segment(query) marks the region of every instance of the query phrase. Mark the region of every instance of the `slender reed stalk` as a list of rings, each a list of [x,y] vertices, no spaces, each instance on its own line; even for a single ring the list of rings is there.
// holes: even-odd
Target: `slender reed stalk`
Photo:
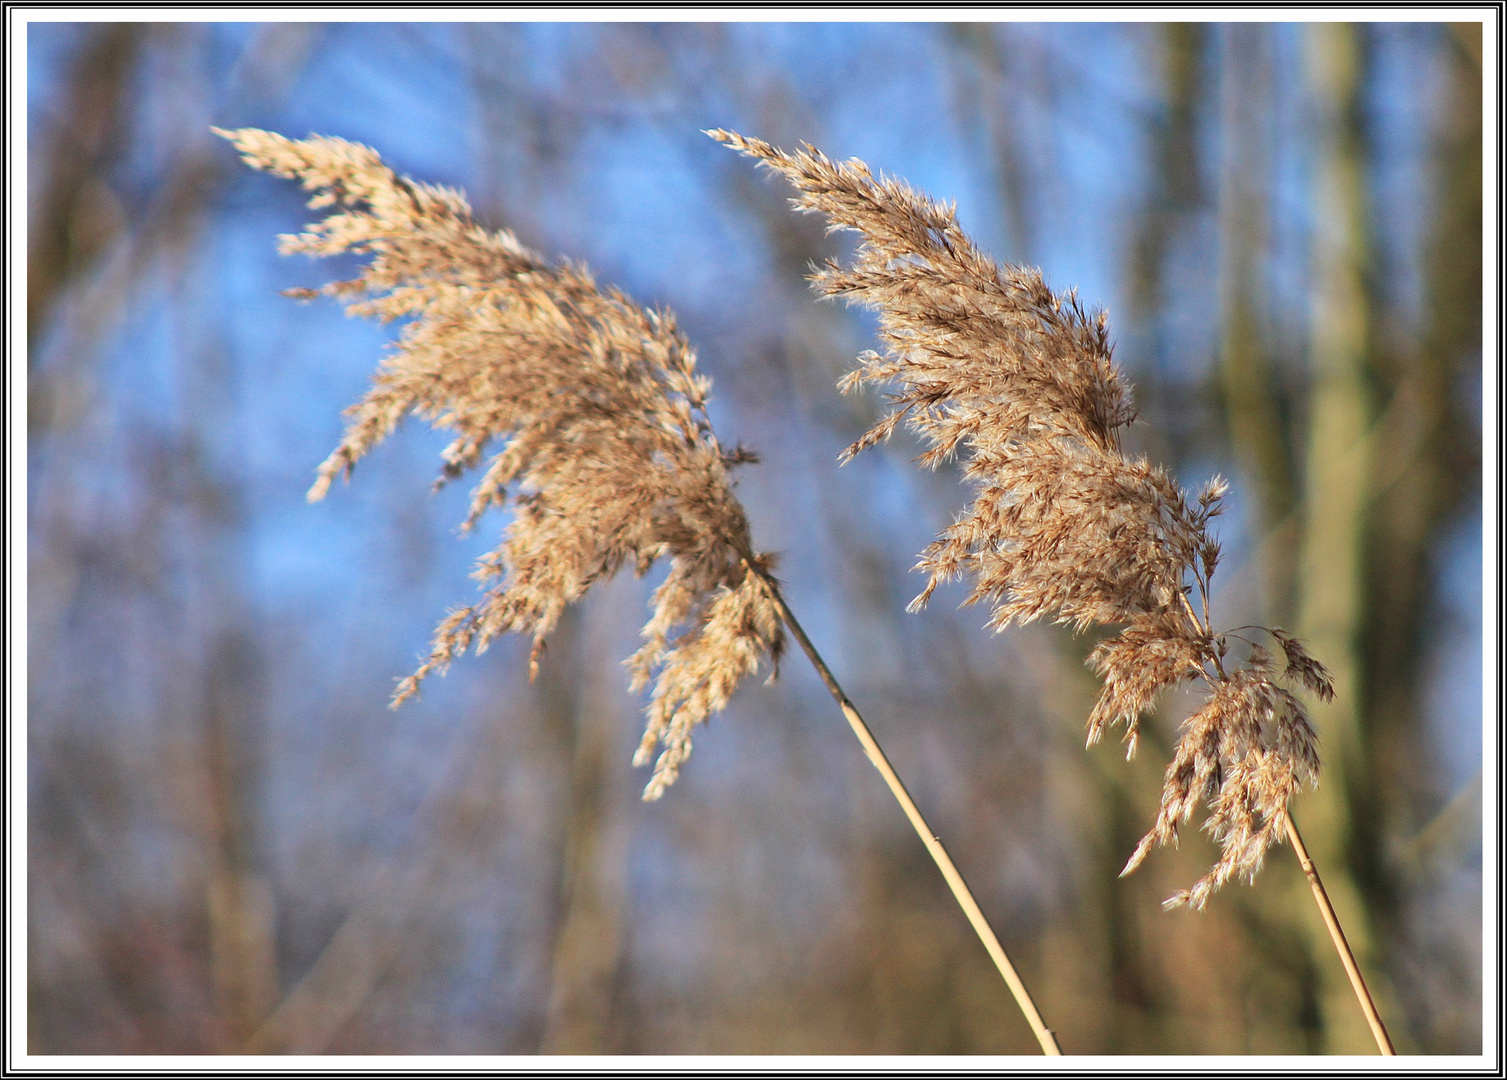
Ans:
[[[745,449],[723,450],[706,415],[710,381],[696,373],[694,353],[668,313],[641,309],[616,290],[601,290],[582,267],[546,262],[505,230],[490,233],[476,225],[461,193],[398,177],[371,148],[324,136],[297,141],[256,129],[218,131],[255,167],[304,183],[314,207],[341,207],[301,235],[281,237],[281,251],[326,256],[350,251],[373,256],[355,279],[291,294],[307,300],[322,293],[344,299],[349,313],[409,321],[366,396],[350,410],[345,438],[319,469],[308,499],[316,501],[411,412],[455,433],[438,484],[481,464],[491,443],[502,446],[486,463],[463,528],[471,528],[488,509],[511,504],[514,513],[500,546],[481,559],[475,575],[487,588],[480,602],[454,612],[439,624],[429,658],[398,686],[393,706],[417,692],[421,680],[472,647],[479,653],[501,632],[532,633],[531,676],[564,606],[580,598],[593,583],[631,564],[640,576],[662,557],[670,562],[669,578],[655,591],[643,648],[627,661],[635,690],[652,684],[647,727],[634,764],[655,764],[644,798],[657,800],[674,781],[690,753],[692,729],[724,706],[737,683],[766,660],[777,666],[787,625],[837,701],[860,743],[929,850],[1048,1055],[1061,1052],[966,884],[858,714],[796,620],[772,575],[774,557],[753,552],[746,513],[732,491],[731,468],[757,459]]]
[[[1386,1028],[1380,1017],[1316,867],[1310,857],[1289,811],[1283,809],[1283,821],[1286,833],[1309,883],[1324,922],[1381,1054],[1392,1057],[1396,1053]]]
[[[1221,857],[1203,878],[1165,903],[1199,908],[1231,877],[1255,878],[1268,848],[1285,834],[1294,845],[1383,1053],[1391,1046],[1286,807],[1302,783],[1318,783],[1317,735],[1291,685],[1331,699],[1332,679],[1296,639],[1277,628],[1243,627],[1215,632],[1210,615],[1211,580],[1221,551],[1209,527],[1228,485],[1215,476],[1193,500],[1159,467],[1122,453],[1121,432],[1135,417],[1128,390],[1114,365],[1105,314],[1082,309],[1074,295],[1053,293],[1035,269],[995,264],[957,226],[955,211],[892,179],[876,179],[862,161],[834,162],[808,145],[792,154],[732,131],[706,133],[790,180],[799,192],[792,204],[862,236],[853,266],[824,265],[811,278],[820,293],[877,308],[885,353],[866,352],[840,385],[846,393],[867,382],[895,387],[891,410],[845,452],[845,459],[888,438],[902,421],[929,445],[919,462],[931,468],[959,456],[976,501],[922,555],[919,565],[931,578],[911,608],[920,608],[940,582],[969,575],[976,582],[965,603],[990,601],[995,630],[1047,616],[1081,631],[1093,626],[1123,627],[1094,647],[1087,661],[1106,681],[1087,726],[1090,745],[1118,723],[1133,755],[1140,718],[1168,688],[1201,681],[1208,698],[1187,720],[1166,775],[1159,814],[1121,873],[1132,872],[1155,845],[1173,843],[1201,800],[1209,808],[1203,828],[1221,844]],[[1266,648],[1239,631],[1260,631],[1285,657],[1281,669]]]
[[[881,776],[940,870],[949,887],[1006,983],[1046,1055],[1060,1057],[1062,1053],[1053,1033],[1045,1024],[1032,998],[942,842],[928,824],[857,709],[847,696],[786,603],[777,583],[763,570],[754,570],[765,579],[784,621],[843,713],[869,759]]]

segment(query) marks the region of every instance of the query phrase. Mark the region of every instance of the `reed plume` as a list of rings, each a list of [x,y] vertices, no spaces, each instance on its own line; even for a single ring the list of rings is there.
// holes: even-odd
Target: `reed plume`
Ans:
[[[627,662],[635,691],[652,683],[645,732],[634,763],[644,765],[659,751],[644,798],[657,799],[676,778],[691,750],[691,730],[725,705],[736,685],[765,661],[776,665],[785,637],[767,582],[772,556],[752,555],[748,521],[732,489],[730,469],[753,455],[720,446],[706,414],[710,384],[671,314],[640,308],[616,290],[599,288],[585,269],[566,262],[551,265],[506,230],[491,232],[477,225],[462,193],[399,177],[368,147],[325,136],[296,141],[258,129],[218,130],[253,167],[303,182],[312,208],[339,207],[301,234],[280,237],[281,253],[371,255],[356,277],[292,295],[337,297],[350,314],[408,321],[368,392],[351,410],[344,438],[319,468],[307,498],[317,501],[410,412],[455,435],[444,451],[439,485],[479,468],[463,530],[472,529],[487,510],[511,504],[513,515],[499,546],[480,559],[475,572],[484,596],[440,621],[428,659],[395,690],[394,707],[417,692],[422,680],[471,648],[480,653],[501,633],[531,634],[530,674],[565,607],[627,564],[642,576],[659,559],[669,560],[669,574],[653,594],[642,648]]]
[[[450,613],[438,626],[429,658],[397,687],[394,707],[416,692],[422,679],[473,647],[479,653],[500,633],[531,632],[530,674],[559,615],[594,583],[630,564],[641,576],[661,557],[670,560],[669,576],[654,593],[643,647],[627,661],[635,691],[652,683],[646,731],[633,761],[642,766],[660,749],[644,799],[657,799],[676,778],[690,751],[692,729],[725,706],[736,685],[766,660],[777,667],[788,626],[934,860],[1015,998],[1045,1054],[1061,1051],[965,882],[854,707],[790,610],[772,574],[774,557],[754,552],[745,513],[732,490],[729,468],[756,458],[746,449],[723,450],[706,416],[710,381],[696,372],[694,353],[670,314],[639,308],[617,290],[599,288],[585,269],[567,262],[551,265],[504,229],[491,233],[476,224],[461,193],[399,177],[368,147],[320,135],[297,141],[257,129],[213,130],[232,141],[250,166],[303,182],[313,208],[338,206],[340,210],[279,243],[282,253],[371,255],[355,279],[289,293],[295,297],[336,296],[351,314],[409,321],[366,396],[350,409],[345,437],[322,465],[307,497],[315,502],[411,412],[456,435],[444,452],[441,484],[485,463],[462,528],[471,529],[488,509],[512,504],[513,517],[499,546],[481,559],[474,576],[487,588],[481,601]]]
[[[1123,870],[1132,872],[1156,844],[1173,843],[1201,800],[1208,809],[1204,827],[1220,845],[1220,858],[1201,879],[1166,902],[1199,907],[1232,876],[1255,877],[1266,851],[1283,833],[1287,802],[1303,783],[1318,781],[1317,736],[1292,686],[1331,696],[1330,677],[1296,640],[1277,629],[1265,630],[1286,660],[1281,665],[1257,642],[1212,629],[1207,601],[1220,550],[1210,528],[1227,485],[1216,476],[1194,497],[1176,485],[1164,469],[1122,451],[1121,434],[1135,417],[1129,391],[1113,361],[1106,316],[1048,288],[1037,269],[995,264],[959,228],[954,210],[893,179],[875,178],[861,161],[833,162],[809,145],[791,154],[760,140],[717,129],[707,134],[787,177],[800,192],[792,204],[863,236],[851,267],[829,262],[811,277],[817,291],[877,309],[884,352],[866,352],[840,385],[846,393],[868,383],[890,387],[892,408],[844,452],[844,460],[888,438],[902,422],[927,445],[918,461],[929,468],[959,457],[974,501],[921,555],[917,568],[930,576],[911,608],[923,606],[940,583],[966,576],[973,584],[965,603],[989,602],[994,630],[1047,617],[1081,631],[1093,626],[1118,626],[1087,658],[1105,686],[1087,722],[1090,745],[1118,725],[1133,755],[1141,717],[1168,688],[1202,682],[1208,699],[1185,723],[1165,779],[1159,814]]]
[[[965,603],[991,602],[995,630],[1047,616],[1081,631],[1097,624],[1122,627],[1091,650],[1088,662],[1106,683],[1087,723],[1090,746],[1114,725],[1124,726],[1128,756],[1134,753],[1140,718],[1167,689],[1202,682],[1207,699],[1184,723],[1165,777],[1157,818],[1121,871],[1128,875],[1157,844],[1173,843],[1201,800],[1208,809],[1203,827],[1220,845],[1220,858],[1203,877],[1164,903],[1202,908],[1212,892],[1237,875],[1252,881],[1272,843],[1289,839],[1382,1055],[1396,1052],[1287,805],[1303,783],[1316,784],[1320,765],[1315,731],[1293,687],[1332,699],[1332,678],[1295,638],[1277,628],[1243,627],[1215,632],[1208,597],[1221,550],[1209,527],[1228,485],[1216,475],[1193,499],[1160,468],[1122,451],[1120,434],[1135,417],[1128,392],[1114,364],[1105,313],[1083,310],[1074,293],[1054,294],[1034,268],[996,265],[958,227],[954,210],[892,179],[875,179],[863,161],[835,163],[807,144],[794,154],[720,128],[707,134],[789,179],[800,193],[791,204],[863,237],[851,267],[828,263],[811,277],[817,291],[877,309],[885,353],[867,352],[839,385],[846,393],[868,383],[893,387],[891,410],[844,452],[844,460],[888,438],[902,421],[928,445],[919,462],[931,468],[959,456],[975,500],[923,553],[917,567],[930,577],[911,609],[924,605],[939,583],[967,575],[974,581]],[[1280,659],[1240,632],[1256,631],[1276,642]]]

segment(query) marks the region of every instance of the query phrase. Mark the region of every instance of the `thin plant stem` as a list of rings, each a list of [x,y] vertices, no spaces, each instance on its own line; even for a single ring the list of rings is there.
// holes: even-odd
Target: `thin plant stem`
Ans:
[[[1306,876],[1331,938],[1382,1055],[1394,1056],[1396,1052],[1364,980],[1323,884],[1318,871],[1307,851],[1291,814],[1284,808],[1283,817],[1286,832]]]
[[[1031,997],[958,869],[904,786],[869,728],[815,648],[786,602],[776,580],[754,563],[751,552],[745,554],[745,562],[767,585],[786,625],[798,642],[842,712],[871,762],[880,774],[939,868],[953,894],[1002,976],[1046,1055],[1062,1056],[1053,1032],[1045,1024]]]

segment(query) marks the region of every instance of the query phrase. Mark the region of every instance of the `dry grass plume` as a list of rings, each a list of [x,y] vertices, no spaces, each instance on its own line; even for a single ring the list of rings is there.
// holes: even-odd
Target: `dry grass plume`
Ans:
[[[917,568],[930,575],[913,608],[924,604],[939,583],[962,577],[973,582],[967,603],[990,602],[989,624],[997,630],[1046,616],[1079,629],[1118,626],[1088,657],[1105,686],[1087,724],[1090,745],[1119,725],[1133,754],[1140,718],[1169,687],[1202,682],[1208,698],[1185,722],[1165,779],[1159,814],[1124,869],[1131,872],[1154,845],[1173,842],[1200,802],[1208,808],[1204,827],[1221,846],[1221,857],[1203,878],[1167,902],[1202,906],[1212,891],[1234,876],[1254,877],[1269,846],[1282,836],[1285,805],[1303,782],[1316,782],[1319,766],[1316,734],[1292,686],[1332,695],[1328,674],[1292,637],[1262,628],[1284,660],[1233,631],[1213,631],[1207,603],[1220,548],[1209,526],[1227,486],[1217,476],[1191,497],[1160,467],[1122,452],[1121,433],[1135,416],[1128,389],[1114,364],[1106,317],[1047,287],[1038,270],[994,263],[957,225],[955,211],[893,179],[875,178],[862,161],[835,162],[808,146],[790,154],[757,139],[718,129],[707,134],[782,174],[797,187],[796,208],[825,215],[833,229],[854,229],[863,237],[852,266],[828,263],[811,277],[818,292],[877,309],[884,351],[866,353],[841,385],[846,392],[871,383],[890,389],[891,410],[844,453],[847,458],[885,439],[903,422],[927,444],[919,462],[930,467],[958,457],[975,497],[965,511],[923,553]]]
[[[365,397],[351,408],[344,438],[321,466],[307,497],[316,501],[410,413],[452,433],[439,483],[479,470],[464,528],[472,528],[488,509],[510,506],[513,514],[499,546],[481,559],[475,573],[483,588],[481,600],[450,613],[437,627],[430,656],[395,691],[394,706],[416,692],[423,678],[509,631],[532,635],[531,675],[548,636],[566,606],[626,565],[642,576],[659,559],[669,560],[669,575],[654,593],[642,648],[627,662],[635,690],[652,684],[646,730],[634,763],[656,762],[644,798],[657,798],[676,778],[691,749],[691,730],[725,705],[740,680],[780,655],[784,630],[765,575],[772,559],[753,554],[746,515],[733,492],[728,470],[753,455],[721,447],[706,416],[710,381],[696,371],[695,355],[670,314],[640,308],[615,289],[602,289],[580,265],[547,262],[506,230],[488,231],[477,224],[462,193],[398,176],[370,148],[332,137],[295,140],[253,128],[221,132],[253,167],[302,182],[313,208],[334,208],[324,219],[279,242],[282,253],[369,255],[357,277],[293,295],[336,297],[354,315],[407,322]]]

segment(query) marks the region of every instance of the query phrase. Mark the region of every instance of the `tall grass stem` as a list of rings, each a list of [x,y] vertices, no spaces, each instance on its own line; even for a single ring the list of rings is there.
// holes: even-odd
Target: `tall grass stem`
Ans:
[[[1385,1026],[1380,1017],[1315,865],[1309,855],[1291,814],[1284,809],[1283,820],[1286,832],[1306,876],[1331,938],[1375,1039],[1380,1053],[1384,1056],[1394,1056],[1396,1053]]]
[[[1062,1052],[1052,1031],[1047,1027],[1030,995],[957,867],[911,797],[866,723],[814,646],[786,602],[777,581],[754,561],[751,551],[744,555],[748,566],[765,582],[786,625],[816,670],[823,683],[839,706],[870,761],[879,773],[942,873],[949,887],[1006,983],[1046,1055],[1061,1056]]]

